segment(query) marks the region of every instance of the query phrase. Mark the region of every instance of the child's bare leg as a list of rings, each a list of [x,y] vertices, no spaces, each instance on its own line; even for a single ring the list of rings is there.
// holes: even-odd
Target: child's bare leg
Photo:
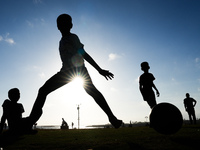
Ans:
[[[53,76],[39,89],[37,97],[32,109],[31,113],[29,118],[30,118],[32,124],[36,123],[38,121],[42,114],[42,109],[46,100],[47,95],[53,91],[61,87],[69,82],[69,80],[68,73],[58,72],[60,73],[58,73]]]
[[[84,75],[84,88],[89,95],[93,97],[96,102],[107,115],[109,119],[109,120],[111,123],[115,128],[119,128],[121,126],[122,122],[122,121],[117,119],[112,112],[104,97],[96,88],[93,84],[89,75],[87,71],[88,70],[85,70]]]
[[[149,104],[149,105],[151,109],[156,105],[157,105],[156,100],[154,99],[152,99],[146,102]]]
[[[89,90],[87,87],[86,91],[89,95],[93,97],[96,102],[102,109],[107,115],[109,118],[115,117],[114,116],[111,110],[102,94],[94,87],[91,88],[90,86]]]
[[[117,119],[112,112],[110,108],[102,94],[93,86],[92,88],[91,85],[89,89],[87,88],[86,87],[86,92],[93,97],[96,102],[107,115],[109,119],[109,120],[111,123],[115,128],[119,128],[122,124],[122,121]]]
[[[32,124],[36,123],[39,119],[41,116],[43,111],[42,110],[43,107],[46,100],[46,96],[48,95],[42,92],[42,88],[41,87],[38,93],[38,95],[32,109],[30,116],[29,115]]]

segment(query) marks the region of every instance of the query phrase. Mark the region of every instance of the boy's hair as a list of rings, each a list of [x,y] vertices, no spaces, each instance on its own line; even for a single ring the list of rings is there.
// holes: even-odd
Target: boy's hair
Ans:
[[[190,97],[189,93],[186,93],[186,97]]]
[[[150,68],[148,62],[142,62],[141,64],[141,68],[148,68],[149,69]]]
[[[20,92],[18,88],[12,88],[14,89],[10,89],[8,92],[8,96],[11,101],[13,101],[17,102],[18,101],[20,96]]]
[[[70,15],[66,14],[62,14],[58,16],[57,21],[57,26],[59,30],[63,30],[66,29],[70,30],[72,27],[72,19]]]

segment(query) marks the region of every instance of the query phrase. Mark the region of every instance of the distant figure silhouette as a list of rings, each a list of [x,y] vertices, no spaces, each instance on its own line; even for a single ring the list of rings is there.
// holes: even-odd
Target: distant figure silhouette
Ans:
[[[69,129],[69,127],[67,123],[64,119],[63,117],[62,120],[61,129]]]
[[[1,118],[0,129],[0,133],[2,133],[3,127],[5,123],[6,119],[7,120],[9,129],[10,131],[14,131],[14,132],[18,131],[21,127],[22,118],[22,114],[24,111],[23,105],[21,103],[17,103],[20,98],[20,93],[19,89],[15,88],[9,90],[8,95],[9,99],[6,99],[3,104],[2,106],[3,108],[3,114]]]
[[[155,76],[154,78],[153,74],[149,73],[150,66],[149,66],[148,62],[142,62],[141,65],[141,70],[145,72],[140,76],[139,81],[139,88],[145,102],[146,100],[151,109],[157,104],[156,101],[155,95],[153,89],[152,89],[153,87],[156,91],[157,96],[159,97],[160,94],[158,90],[154,84],[153,81],[155,80]]]
[[[107,79],[111,79],[115,76],[112,73],[106,70],[101,69],[98,65],[88,53],[84,50],[83,46],[84,46],[80,41],[77,35],[74,34],[70,32],[71,29],[73,25],[71,16],[67,14],[61,14],[57,19],[57,26],[60,31],[62,35],[62,37],[59,44],[59,49],[60,55],[62,62],[62,67],[60,71],[53,76],[48,80],[46,82],[39,90],[38,95],[35,102],[30,115],[29,117],[31,124],[33,124],[41,117],[42,113],[42,109],[44,105],[46,98],[48,94],[72,81],[73,78],[77,76],[81,76],[84,80],[84,84],[83,86],[86,92],[93,97],[96,102],[102,109],[107,115],[111,123],[115,128],[119,128],[122,124],[122,120],[119,120],[115,117],[106,101],[102,94],[96,89],[84,64],[84,59],[88,62],[103,76]],[[77,92],[78,94],[78,91],[74,91]]]
[[[187,112],[189,116],[190,123],[192,124],[196,124],[196,120],[195,109],[194,108],[197,102],[196,100],[190,97],[189,93],[186,93],[186,98],[184,100],[184,105],[185,109]]]

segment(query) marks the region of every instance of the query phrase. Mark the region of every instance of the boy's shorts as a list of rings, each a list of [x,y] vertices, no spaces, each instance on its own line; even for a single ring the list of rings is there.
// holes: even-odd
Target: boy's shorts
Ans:
[[[63,71],[61,71],[52,76],[49,80],[47,80],[43,86],[41,87],[45,89],[47,93],[49,93],[59,88],[72,81],[75,77],[79,77],[83,78],[84,83],[84,87],[85,86],[93,85],[92,81],[86,67],[77,67],[79,68],[74,68]]]

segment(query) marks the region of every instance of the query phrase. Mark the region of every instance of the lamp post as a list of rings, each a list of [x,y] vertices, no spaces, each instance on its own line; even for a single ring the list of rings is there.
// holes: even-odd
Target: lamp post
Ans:
[[[80,126],[80,111],[79,113],[80,108],[78,104],[77,111],[78,109],[78,130]]]

